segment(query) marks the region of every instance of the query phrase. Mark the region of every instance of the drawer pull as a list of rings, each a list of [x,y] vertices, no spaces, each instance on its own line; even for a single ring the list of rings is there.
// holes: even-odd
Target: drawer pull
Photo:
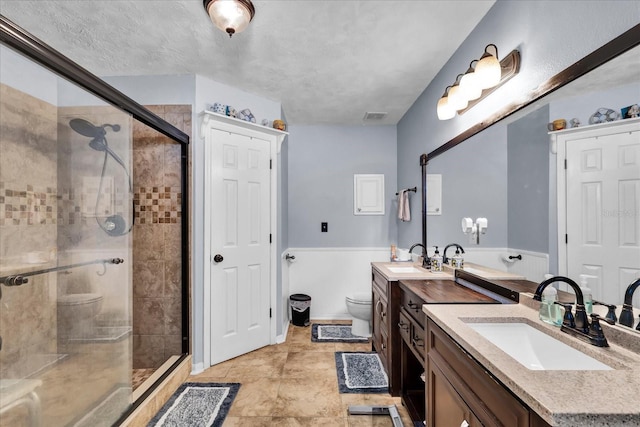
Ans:
[[[385,342],[382,342],[381,345],[382,350],[386,350],[387,346]]]
[[[380,314],[379,313],[378,307],[381,302],[380,300],[377,300],[375,306],[375,310],[374,310],[376,314]]]
[[[386,315],[386,311],[381,311],[380,314],[382,318],[385,318],[387,314]]]
[[[409,325],[407,325],[401,322],[399,322],[398,325],[398,327],[406,332],[410,331],[409,330]]]
[[[461,427],[468,427],[471,425],[465,420],[464,419],[460,426]]]
[[[412,341],[413,345],[417,347],[424,348],[424,340],[420,339],[413,338]]]
[[[418,311],[420,306],[419,304],[415,303],[410,300],[408,304],[408,307],[414,310]]]

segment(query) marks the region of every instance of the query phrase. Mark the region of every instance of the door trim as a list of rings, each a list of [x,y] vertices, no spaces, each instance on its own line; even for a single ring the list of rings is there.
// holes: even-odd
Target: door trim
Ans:
[[[566,196],[567,176],[564,161],[566,157],[566,145],[573,140],[610,135],[610,134],[637,131],[640,126],[640,119],[626,119],[579,128],[572,128],[560,131],[550,133],[551,152],[557,154],[556,160],[557,180],[557,234],[558,256],[558,274],[566,276],[568,272],[568,266],[567,245],[565,240],[565,236],[567,232],[567,213]]]
[[[215,129],[232,133],[268,140],[270,145],[270,156],[272,164],[270,172],[270,228],[273,238],[270,250],[270,305],[275,312],[270,319],[270,334],[269,341],[271,345],[276,343],[277,320],[281,317],[277,310],[277,270],[280,259],[277,252],[278,220],[278,155],[283,140],[288,133],[271,128],[206,111],[202,115],[201,135],[205,142],[204,147],[205,168],[204,173],[205,190],[212,177],[212,166],[207,160],[210,154],[210,145],[213,141],[208,141],[208,129]],[[211,366],[211,324],[212,320],[211,303],[211,290],[206,282],[211,276],[211,260],[212,256],[209,237],[211,232],[211,224],[204,218],[203,277],[205,281],[203,288],[203,361],[205,368]],[[211,200],[206,190],[204,196],[204,214],[211,210]]]

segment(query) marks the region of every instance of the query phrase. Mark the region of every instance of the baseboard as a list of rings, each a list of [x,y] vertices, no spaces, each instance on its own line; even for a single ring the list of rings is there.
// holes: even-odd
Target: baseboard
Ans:
[[[287,323],[283,325],[283,334],[281,335],[276,336],[276,344],[281,344],[285,342],[288,334],[288,330],[289,328],[290,322],[285,322]]]
[[[192,365],[191,375],[196,375],[201,373],[205,370],[204,365],[204,363],[196,363]]]

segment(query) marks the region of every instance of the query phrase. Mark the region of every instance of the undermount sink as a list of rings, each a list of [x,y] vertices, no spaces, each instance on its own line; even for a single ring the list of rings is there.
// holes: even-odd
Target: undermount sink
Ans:
[[[611,370],[612,368],[548,335],[541,331],[525,323],[466,323],[469,327],[473,329],[528,369],[533,370]]]
[[[393,273],[419,273],[422,271],[414,267],[388,267],[388,270],[392,272]]]

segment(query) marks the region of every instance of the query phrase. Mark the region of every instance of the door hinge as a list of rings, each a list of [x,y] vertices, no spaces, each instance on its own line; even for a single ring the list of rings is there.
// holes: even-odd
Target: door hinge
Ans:
[[[270,308],[269,311],[269,318],[272,318],[272,308]]]
[[[565,244],[568,244],[568,234],[565,234]]]
[[[269,243],[272,243],[272,234],[270,234],[269,237]]]
[[[564,159],[564,168],[566,171],[567,167],[567,159]]]
[[[272,163],[273,163],[272,159],[270,159],[269,169],[272,169]]]

